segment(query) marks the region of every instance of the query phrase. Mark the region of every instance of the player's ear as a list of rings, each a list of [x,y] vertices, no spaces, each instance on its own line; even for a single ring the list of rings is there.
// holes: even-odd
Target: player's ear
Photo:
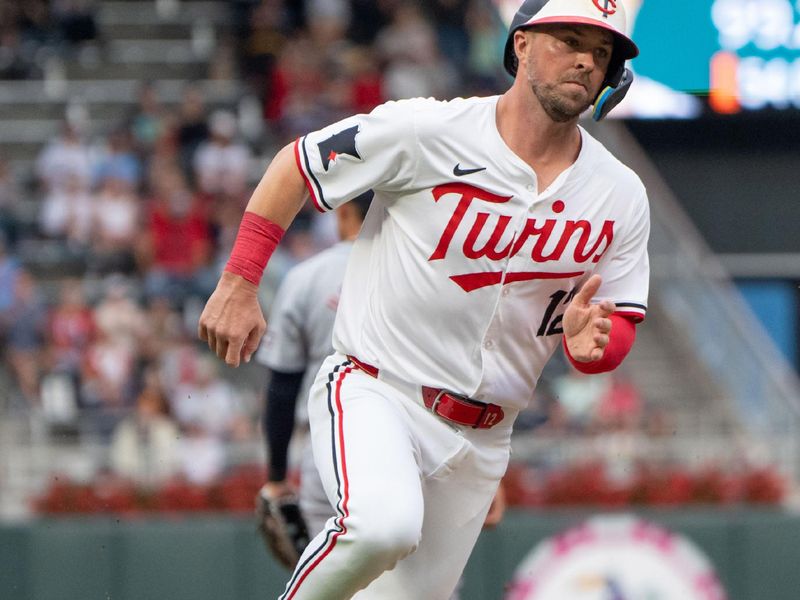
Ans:
[[[514,31],[513,44],[518,66],[524,64],[526,54],[532,40],[529,32],[524,29]]]

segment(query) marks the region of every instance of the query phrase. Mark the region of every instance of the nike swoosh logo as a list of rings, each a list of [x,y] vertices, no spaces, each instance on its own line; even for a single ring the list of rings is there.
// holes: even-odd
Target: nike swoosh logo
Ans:
[[[460,162],[453,168],[453,174],[458,177],[467,175],[472,174],[486,170],[486,167],[469,169],[460,169]]]

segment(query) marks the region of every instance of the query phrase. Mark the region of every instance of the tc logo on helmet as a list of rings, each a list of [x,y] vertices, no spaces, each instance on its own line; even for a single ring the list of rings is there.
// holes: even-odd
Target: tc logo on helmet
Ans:
[[[616,13],[617,9],[617,0],[592,0],[592,1],[596,8],[602,12],[604,18],[608,18],[608,16]]]

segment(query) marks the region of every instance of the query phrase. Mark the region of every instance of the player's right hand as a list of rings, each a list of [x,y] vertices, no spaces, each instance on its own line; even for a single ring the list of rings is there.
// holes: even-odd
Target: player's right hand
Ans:
[[[240,276],[224,271],[215,290],[207,302],[199,320],[198,335],[218,357],[233,367],[238,367],[241,361],[248,362],[258,346],[260,340],[266,329],[266,325],[257,296],[257,287]]]

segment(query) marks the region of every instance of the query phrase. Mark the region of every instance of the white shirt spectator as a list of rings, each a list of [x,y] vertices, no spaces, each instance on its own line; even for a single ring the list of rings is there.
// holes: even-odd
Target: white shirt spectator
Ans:
[[[209,194],[216,194],[220,193],[233,196],[242,194],[247,186],[251,152],[246,146],[235,141],[237,126],[235,116],[225,111],[217,111],[211,116],[210,123],[211,140],[199,146],[194,159],[194,168],[197,180],[201,190]]]
[[[179,423],[186,428],[199,428],[219,438],[235,437],[247,419],[240,396],[230,383],[220,378],[216,372],[216,366],[208,356],[202,356],[197,361],[194,381],[183,383],[177,386],[171,396],[170,402],[174,416]]]
[[[91,176],[91,162],[89,149],[80,140],[75,134],[68,133],[63,136],[55,139],[48,144],[38,157],[36,167],[36,172],[39,178],[50,191],[57,191],[65,188],[72,177],[77,177],[83,185],[88,187]]]

